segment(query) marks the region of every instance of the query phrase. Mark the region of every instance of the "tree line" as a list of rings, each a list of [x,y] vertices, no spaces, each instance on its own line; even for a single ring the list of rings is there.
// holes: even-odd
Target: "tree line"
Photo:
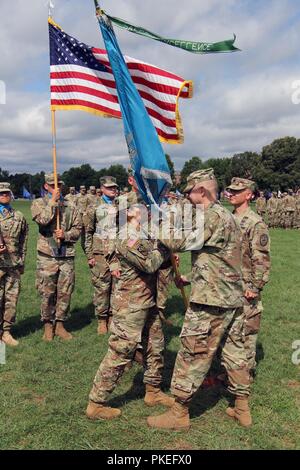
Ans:
[[[174,164],[170,156],[166,155],[174,185],[173,189],[181,190],[184,186],[188,175],[193,171],[213,167],[221,190],[229,184],[232,177],[236,176],[255,180],[260,190],[283,191],[290,189],[298,189],[300,185],[300,139],[293,137],[285,137],[276,140],[264,147],[260,153],[248,151],[223,158],[210,158],[206,160],[195,156],[186,161],[180,173],[181,182],[176,185]],[[62,178],[66,187],[75,186],[78,190],[80,185],[93,186],[99,187],[99,180],[101,176],[110,175],[116,178],[121,189],[127,186],[128,171],[123,165],[117,164],[97,171],[88,164],[83,164],[78,167],[73,167],[63,173]],[[28,173],[16,174],[11,174],[0,168],[0,181],[10,181],[14,195],[22,196],[23,186],[32,194],[38,197],[44,182],[44,172],[33,174]]]

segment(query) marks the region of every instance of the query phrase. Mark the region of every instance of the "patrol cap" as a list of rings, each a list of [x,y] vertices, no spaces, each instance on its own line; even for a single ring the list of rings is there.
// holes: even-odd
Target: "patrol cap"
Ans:
[[[86,189],[85,185],[81,185],[80,187],[80,191],[82,189]]]
[[[71,190],[69,191],[74,190],[75,190],[75,187],[70,187],[69,189]]]
[[[55,184],[55,182],[54,173],[47,173],[49,174],[45,174],[45,183],[48,184]],[[58,184],[64,184],[64,183],[61,179],[61,178],[60,174],[57,174],[57,178]]]
[[[116,178],[111,176],[104,176],[100,178],[100,184],[107,188],[112,187],[118,187],[118,185],[116,181]]]
[[[89,189],[92,190],[96,190],[96,187],[94,186],[90,186]]]
[[[214,170],[211,168],[207,168],[209,169],[198,170],[190,174],[187,178],[187,185],[184,190],[183,192],[186,193],[190,192],[193,188],[197,184],[205,181],[214,180],[216,179],[214,174]]]
[[[256,185],[254,181],[247,179],[237,177],[233,177],[235,178],[232,178],[230,186],[229,186],[225,189],[230,190],[240,191],[242,190],[249,189],[252,191],[254,191]]]
[[[10,183],[6,182],[1,182],[0,185],[0,193],[7,192],[13,193],[12,192],[10,188]]]

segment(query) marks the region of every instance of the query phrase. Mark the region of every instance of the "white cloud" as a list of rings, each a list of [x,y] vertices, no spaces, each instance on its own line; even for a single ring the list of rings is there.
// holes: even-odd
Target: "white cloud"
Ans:
[[[288,0],[249,1],[245,0],[212,0],[208,2],[191,1],[184,6],[176,0],[159,1],[117,0],[110,2],[104,0],[100,3],[110,14],[120,17],[167,37],[209,41],[217,41],[231,37],[234,31],[237,35],[236,45],[243,51],[233,54],[202,56],[191,54],[116,28],[120,46],[124,53],[167,69],[195,82],[195,97],[191,100],[182,100],[180,106],[186,142],[180,146],[164,145],[164,150],[173,157],[179,169],[190,156],[215,157],[246,150],[258,151],[275,138],[287,135],[299,136],[299,120],[300,106],[292,104],[292,82],[300,79],[298,51],[300,21],[298,1]],[[37,171],[51,169],[51,126],[49,104],[49,75],[47,9],[45,0],[17,0],[13,2],[1,2],[0,9],[1,22],[0,37],[1,68],[0,79],[5,81],[7,90],[7,105],[0,105],[0,166],[11,171]],[[121,121],[103,119],[79,112],[59,112],[57,116],[58,155],[60,171],[86,161],[98,168],[114,163],[129,163]],[[92,0],[84,3],[80,0],[55,0],[54,18],[66,31],[89,44],[102,47],[101,35],[95,19]]]

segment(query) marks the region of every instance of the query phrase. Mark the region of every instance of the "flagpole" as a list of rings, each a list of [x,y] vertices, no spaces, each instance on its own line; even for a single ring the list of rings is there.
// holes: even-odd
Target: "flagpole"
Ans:
[[[101,14],[101,10],[100,6],[98,2],[98,0],[94,0],[95,7],[96,11],[96,15],[100,15]]]
[[[55,110],[51,110],[52,133],[52,149],[53,163],[54,183],[55,190],[59,189],[58,188],[57,164],[57,160],[56,141],[56,127]],[[60,228],[60,221],[59,208],[57,208],[56,211],[56,227],[58,231]],[[58,239],[58,244],[60,244],[60,242]]]
[[[171,252],[171,256],[170,257],[171,261],[175,274],[176,279],[178,279],[181,277],[177,264],[175,257],[173,252]],[[183,299],[186,310],[188,308],[189,302],[185,292],[184,287],[180,287],[181,294]],[[96,11],[96,15],[97,17],[101,16],[102,12],[101,8],[99,4],[98,0],[94,0],[95,7]]]
[[[175,257],[173,252],[171,252],[171,256],[170,257],[173,269],[174,269],[175,277],[176,280],[179,280],[181,276]],[[189,301],[186,294],[184,287],[182,286],[180,289],[184,304],[185,308],[187,309],[189,305]]]

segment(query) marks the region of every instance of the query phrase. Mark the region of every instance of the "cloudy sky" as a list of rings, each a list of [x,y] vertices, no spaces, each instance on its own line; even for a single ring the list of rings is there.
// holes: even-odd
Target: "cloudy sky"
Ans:
[[[164,145],[165,152],[171,154],[177,169],[181,169],[185,161],[195,155],[204,158],[228,156],[246,150],[258,151],[275,138],[290,135],[300,137],[300,106],[292,103],[293,83],[300,80],[299,42],[300,38],[300,2],[293,0],[191,0],[186,3],[176,0],[102,0],[101,5],[107,12],[166,37],[198,41],[213,42],[231,38],[234,32],[237,36],[236,44],[243,52],[215,55],[197,55],[114,28],[123,53],[166,69],[194,82],[194,97],[190,100],[182,100],[180,106],[185,138],[183,145]],[[0,51],[1,55],[0,78],[0,167],[13,173],[24,171],[33,173],[51,168],[51,138],[47,9],[47,0],[0,0]],[[97,169],[116,163],[129,164],[121,121],[96,117],[80,111],[65,112],[57,112],[58,164],[60,171],[87,162]],[[67,33],[88,44],[98,47],[104,47],[94,13],[93,0],[54,0],[54,18]],[[6,89],[6,104],[2,104],[4,85]]]

